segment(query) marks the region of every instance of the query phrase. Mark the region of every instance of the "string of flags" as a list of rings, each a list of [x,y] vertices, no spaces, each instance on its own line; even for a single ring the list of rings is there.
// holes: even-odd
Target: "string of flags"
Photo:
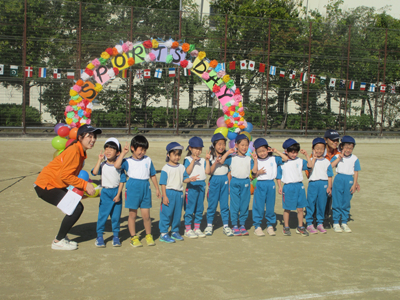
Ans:
[[[47,78],[62,79],[62,73],[61,69],[52,69],[52,72],[48,72],[47,68],[41,67],[37,68],[29,67],[24,68],[25,77],[32,78],[34,74],[34,69],[37,69],[37,74],[38,78]],[[155,78],[161,79],[163,75],[163,68],[156,68],[153,74],[150,69],[136,70],[136,79],[149,79],[153,76]],[[383,83],[378,86],[377,84],[373,83],[360,82],[359,86],[359,90],[362,91],[374,92],[378,90],[384,93],[388,90],[387,85]],[[306,84],[307,80],[307,77],[311,84],[317,84],[317,76],[314,74],[307,75],[307,72],[301,72],[298,80]],[[256,71],[256,65],[255,61],[240,60],[240,70],[247,70]],[[338,81],[340,89],[346,89],[346,80],[344,79],[330,78],[328,87],[335,89]],[[284,68],[280,68],[277,74],[277,66],[269,66],[269,75],[274,76],[278,74],[280,78],[286,78],[286,71]],[[9,65],[9,77],[18,77],[19,66],[13,65]],[[168,77],[176,77],[176,68],[169,68],[166,70]],[[356,90],[356,81],[350,80],[347,83],[348,90]],[[225,71],[226,67],[226,63],[219,63],[215,69],[216,72],[221,71]],[[296,80],[296,70],[291,69],[288,73],[289,80]],[[68,70],[66,73],[66,79],[75,79],[75,72],[72,70]],[[265,73],[265,69],[266,65],[263,63],[259,63],[258,73]],[[319,85],[325,85],[327,78],[326,76],[319,76]],[[229,70],[236,70],[236,61],[231,61],[229,64]],[[191,70],[183,67],[183,76],[191,76]],[[121,70],[121,78],[128,78],[128,69]],[[390,93],[396,94],[396,85],[392,84],[390,87]],[[4,64],[0,64],[0,75],[5,75]],[[81,69],[81,75],[85,70],[86,69]],[[367,84],[369,85],[367,89]]]

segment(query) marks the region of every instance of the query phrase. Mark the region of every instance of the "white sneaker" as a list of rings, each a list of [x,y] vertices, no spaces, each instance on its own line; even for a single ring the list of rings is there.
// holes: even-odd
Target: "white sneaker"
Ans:
[[[207,226],[204,231],[204,234],[208,236],[211,236],[213,233],[213,227],[211,226]]]
[[[263,232],[261,227],[257,227],[259,228],[255,229],[254,234],[257,236],[261,237],[265,236],[265,233]]]
[[[231,237],[233,236],[233,232],[231,228],[228,226],[227,226],[223,228],[223,232],[227,237]]]
[[[342,233],[343,231],[339,224],[334,224],[333,227],[334,232],[338,233]]]
[[[267,233],[271,236],[275,236],[276,234],[274,228],[271,226],[270,225],[267,229]]]
[[[75,245],[76,245],[77,247],[78,243],[74,241],[71,241],[67,235],[66,235],[64,239],[70,243],[70,244]]]
[[[62,241],[56,242],[53,239],[53,242],[51,246],[52,249],[57,250],[75,250],[77,249],[77,245],[74,245],[70,243],[70,242],[65,239],[60,240]]]
[[[184,236],[188,237],[189,238],[194,239],[198,238],[198,235],[191,229],[192,230],[186,231],[185,232]]]
[[[198,237],[203,238],[207,236],[200,230],[200,229],[196,229],[194,232]]]
[[[347,224],[342,224],[341,227],[343,231],[347,233],[351,233],[352,231]]]

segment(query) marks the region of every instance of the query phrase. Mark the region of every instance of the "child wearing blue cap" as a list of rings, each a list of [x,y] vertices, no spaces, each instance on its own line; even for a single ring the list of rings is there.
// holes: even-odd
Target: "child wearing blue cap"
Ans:
[[[258,169],[256,176],[257,180],[253,198],[253,222],[255,229],[254,234],[261,237],[265,235],[261,227],[261,223],[265,215],[267,222],[267,233],[271,236],[275,236],[274,226],[276,222],[276,215],[274,211],[276,194],[275,184],[274,180],[277,175],[277,167],[283,164],[283,162],[288,160],[288,157],[276,149],[269,146],[267,141],[263,138],[259,138],[254,141],[254,147],[257,155]],[[280,156],[272,156],[273,152]]]
[[[204,146],[201,138],[195,136],[190,139],[189,143],[187,155],[184,160],[184,165],[186,169],[184,176],[184,180],[189,179],[189,176],[196,180],[192,180],[187,184],[186,193],[186,198],[184,203],[185,211],[185,236],[193,239],[199,237],[203,238],[206,236],[200,229],[200,225],[202,218],[204,207],[205,188],[206,184],[205,183],[206,175],[205,170],[208,163],[209,166],[209,153],[205,159],[200,157]],[[194,220],[194,231],[192,227],[193,218]]]
[[[291,210],[297,210],[298,222],[298,226],[295,232],[304,236],[308,236],[309,234],[303,224],[303,208],[306,207],[307,203],[306,195],[303,183],[303,176],[302,172],[308,169],[312,165],[306,151],[300,148],[300,144],[293,139],[289,138],[283,144],[283,149],[285,149],[285,153],[289,159],[280,166],[279,166],[281,174],[281,179],[277,180],[279,188],[279,194],[282,194],[282,204],[284,211],[283,215],[284,223],[283,233],[286,237],[291,235],[289,224],[289,216]],[[306,156],[306,160],[298,158],[298,152]],[[283,190],[281,186],[281,180],[284,183]]]
[[[350,202],[354,193],[357,191],[358,186],[358,173],[361,169],[359,159],[352,153],[356,143],[354,138],[350,136],[343,136],[341,143],[339,146],[340,153],[335,155],[331,161],[332,168],[336,167],[336,176],[333,183],[332,194],[332,206],[333,228],[335,232],[344,232],[348,233],[352,232],[347,223],[350,212]],[[341,226],[338,224],[341,218]]]
[[[207,235],[212,235],[213,231],[213,225],[214,217],[219,201],[220,207],[220,211],[223,224],[223,233],[229,237],[233,236],[232,230],[229,226],[229,178],[228,180],[229,166],[225,163],[220,164],[222,158],[226,159],[229,154],[234,153],[234,150],[226,151],[226,138],[220,133],[216,133],[211,139],[212,144],[210,148],[210,161],[211,167],[206,169],[206,174],[211,175],[209,181],[207,217],[207,226],[204,232]]]
[[[126,185],[125,208],[129,208],[128,225],[129,231],[131,235],[131,245],[134,247],[141,247],[143,246],[136,233],[136,221],[138,208],[140,208],[146,234],[145,238],[148,246],[153,246],[155,245],[151,231],[151,227],[150,208],[152,207],[151,190],[149,180],[150,178],[156,190],[156,194],[159,199],[161,196],[156,176],[156,172],[151,158],[145,155],[149,146],[147,139],[141,135],[137,135],[132,138],[130,149],[132,153],[132,156],[126,159],[122,158],[130,151],[128,145],[126,144],[115,164],[116,169],[121,168],[126,171],[129,178]]]
[[[160,220],[159,224],[160,232],[160,242],[173,243],[176,241],[184,241],[183,237],[179,234],[179,230],[183,204],[183,182],[195,181],[197,178],[189,178],[184,181],[185,167],[179,163],[182,154],[183,146],[176,142],[173,142],[168,144],[166,148],[167,152],[166,160],[167,164],[162,168],[159,183],[162,189],[162,200],[160,208]],[[168,229],[171,223],[171,236],[168,235]]]
[[[235,146],[238,154],[231,157],[221,159],[221,163],[227,164],[230,168],[232,178],[230,182],[230,210],[231,220],[233,227],[233,232],[234,236],[249,235],[249,234],[245,227],[245,222],[248,216],[248,210],[251,196],[250,189],[250,181],[249,176],[251,171],[254,176],[258,170],[257,157],[255,152],[251,152],[252,159],[250,156],[246,156],[249,146],[249,138],[244,134],[238,134],[235,140]],[[240,228],[237,226],[239,219]]]
[[[97,230],[97,237],[95,243],[96,247],[106,247],[103,236],[106,221],[110,215],[111,220],[113,235],[112,245],[115,247],[120,247],[121,245],[119,238],[120,226],[120,219],[122,208],[122,191],[126,177],[125,173],[120,169],[115,168],[115,163],[117,158],[121,152],[121,147],[119,141],[115,138],[108,138],[104,145],[104,153],[100,152],[97,163],[91,172],[93,176],[101,175],[101,183],[102,189],[100,198],[98,218],[96,232]]]
[[[309,181],[307,193],[306,221],[307,225],[307,229],[310,234],[317,234],[318,232],[327,233],[323,225],[325,209],[327,203],[328,195],[331,195],[333,171],[329,160],[324,157],[326,142],[324,138],[315,138],[312,143],[312,149],[311,164],[309,174]],[[316,210],[317,228],[313,226],[314,213]]]

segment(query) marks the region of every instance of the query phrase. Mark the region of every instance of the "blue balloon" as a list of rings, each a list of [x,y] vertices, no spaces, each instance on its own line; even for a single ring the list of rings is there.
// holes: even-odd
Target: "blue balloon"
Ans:
[[[87,171],[81,170],[78,176],[78,178],[80,178],[86,181],[90,180],[89,179],[89,175]]]
[[[238,134],[234,132],[229,131],[227,137],[229,140],[235,140],[235,139]]]
[[[253,125],[249,122],[247,122],[247,127],[244,129],[242,130],[250,133],[251,131],[252,133],[253,127]]]
[[[245,155],[247,156],[251,156],[251,152],[252,152],[250,148],[249,148]]]

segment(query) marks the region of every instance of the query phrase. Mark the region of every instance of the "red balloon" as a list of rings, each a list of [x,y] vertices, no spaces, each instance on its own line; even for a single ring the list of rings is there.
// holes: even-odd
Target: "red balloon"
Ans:
[[[65,148],[69,146],[74,140],[75,142],[75,139],[69,139],[66,143],[66,144]]]
[[[57,133],[59,136],[64,138],[68,136],[70,131],[70,130],[67,126],[63,126],[59,128],[57,132]]]

